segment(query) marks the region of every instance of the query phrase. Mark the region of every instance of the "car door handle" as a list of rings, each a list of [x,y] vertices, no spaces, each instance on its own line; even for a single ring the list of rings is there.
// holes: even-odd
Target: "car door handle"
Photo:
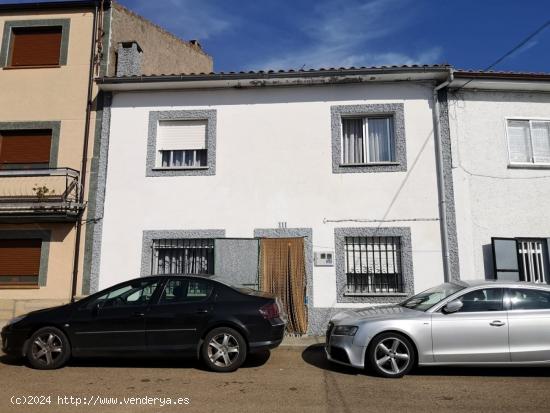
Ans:
[[[496,320],[490,323],[491,326],[498,326],[496,327],[504,326],[505,324],[505,323],[499,320]]]
[[[134,312],[133,315],[135,317],[143,317],[145,314],[142,312]]]
[[[201,314],[203,314],[208,313],[208,309],[197,309],[196,313]]]

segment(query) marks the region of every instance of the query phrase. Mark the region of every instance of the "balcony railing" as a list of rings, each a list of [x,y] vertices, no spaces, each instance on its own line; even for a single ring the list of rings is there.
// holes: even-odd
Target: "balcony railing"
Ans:
[[[34,219],[61,220],[75,220],[84,207],[80,202],[80,172],[70,168],[53,168],[49,169],[0,170],[0,220],[30,217]]]

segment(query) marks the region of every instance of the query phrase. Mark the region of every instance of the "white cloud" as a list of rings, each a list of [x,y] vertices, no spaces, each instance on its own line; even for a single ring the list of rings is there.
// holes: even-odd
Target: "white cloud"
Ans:
[[[414,11],[409,0],[364,0],[351,3],[347,1],[334,1],[321,4],[314,9],[310,19],[303,24],[302,30],[309,40],[307,46],[296,48],[280,55],[253,64],[253,69],[276,69],[363,66],[370,66],[404,64],[434,63],[441,58],[442,49],[435,46],[413,54],[398,52],[390,50],[379,52],[369,51],[375,43],[381,44],[385,37],[399,31],[414,20]]]
[[[165,0],[161,1],[143,0],[137,0],[132,2],[128,7],[135,11],[139,14],[145,16],[170,31],[177,34],[185,39],[200,39],[204,40],[228,30],[234,26],[237,22],[236,18],[221,12],[221,10],[210,3],[206,1],[182,0]]]

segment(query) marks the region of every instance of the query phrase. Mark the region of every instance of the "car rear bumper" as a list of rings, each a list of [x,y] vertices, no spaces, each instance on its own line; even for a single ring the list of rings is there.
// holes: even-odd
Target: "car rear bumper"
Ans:
[[[271,324],[269,336],[264,339],[259,340],[251,342],[249,344],[250,351],[257,351],[271,349],[278,347],[281,343],[283,339],[286,324],[282,321],[278,321],[278,322]]]
[[[329,331],[326,337],[325,350],[326,356],[329,361],[358,368],[364,368],[365,353],[366,347],[354,344],[354,336],[345,336],[331,335]]]

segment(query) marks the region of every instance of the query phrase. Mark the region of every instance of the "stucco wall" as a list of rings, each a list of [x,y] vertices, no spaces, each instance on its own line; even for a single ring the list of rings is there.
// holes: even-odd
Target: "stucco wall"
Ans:
[[[550,236],[550,210],[546,202],[550,199],[550,169],[512,169],[509,165],[505,117],[529,117],[550,119],[550,94],[485,91],[462,91],[458,94],[449,93],[449,111],[453,156],[453,176],[455,188],[459,252],[460,256],[461,278],[466,279],[493,277],[491,237],[539,237],[546,238]]]
[[[91,42],[93,23],[93,10],[62,10],[58,12],[33,12],[1,13],[0,18],[0,29],[6,21],[17,20],[32,20],[69,19],[70,23],[67,62],[59,67],[0,70],[0,122],[59,122],[59,145],[57,153],[57,166],[81,169],[84,136]],[[38,289],[0,289],[0,306],[7,311],[10,307],[18,314],[26,309],[42,307],[70,299],[75,241],[75,224],[35,224],[17,225],[4,224],[0,225],[0,231],[11,230],[50,230],[52,235],[48,260],[47,283]],[[22,178],[22,183],[31,179],[33,183],[37,183],[37,178]],[[92,114],[92,125],[95,118]]]
[[[438,208],[430,85],[401,83],[390,85],[351,85],[234,90],[125,93],[115,94],[111,114],[106,196],[102,238],[99,289],[132,277],[140,272],[143,231],[153,229],[225,229],[227,237],[253,237],[255,228],[276,228],[279,221],[286,221],[289,228],[312,228],[313,251],[330,251],[335,249],[334,228],[384,225],[410,228],[416,292],[443,281],[439,221],[398,222],[381,224],[354,222],[359,219],[383,219],[438,218]],[[334,174],[332,170],[331,119],[330,107],[335,104],[404,103],[408,171],[396,172]],[[213,109],[217,111],[216,174],[211,176],[146,177],[145,171],[150,111],[169,110],[198,110]],[[336,303],[336,276],[334,267],[313,267],[313,293],[308,299],[318,308],[362,306],[362,303]],[[351,220],[329,223],[324,220]]]
[[[115,75],[116,67],[116,51],[118,43],[133,40],[137,41],[143,50],[142,61],[142,74],[199,73],[203,72],[208,73],[213,70],[212,58],[198,47],[180,39],[165,30],[118,4],[114,4],[112,8],[112,14],[109,64],[108,75]]]

